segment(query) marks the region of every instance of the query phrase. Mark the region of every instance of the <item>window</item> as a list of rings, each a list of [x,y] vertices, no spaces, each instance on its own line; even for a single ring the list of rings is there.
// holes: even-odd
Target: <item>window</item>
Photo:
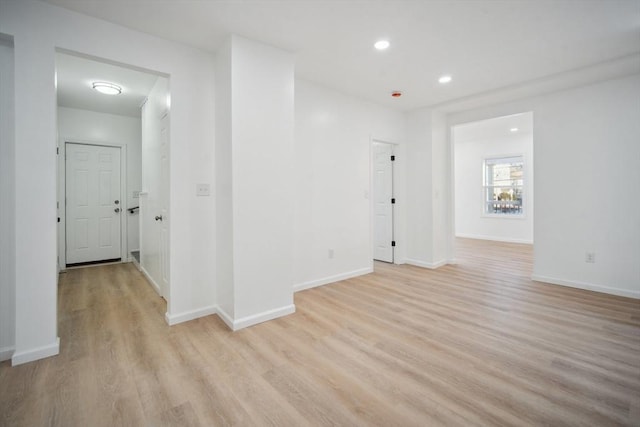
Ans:
[[[485,159],[484,164],[484,213],[491,215],[523,215],[523,156],[511,156],[513,157],[489,158]]]

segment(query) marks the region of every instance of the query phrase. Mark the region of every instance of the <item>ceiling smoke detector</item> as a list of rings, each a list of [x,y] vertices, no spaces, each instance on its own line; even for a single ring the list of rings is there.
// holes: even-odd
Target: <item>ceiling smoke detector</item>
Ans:
[[[398,91],[395,91],[391,93],[391,96],[395,98],[398,98],[402,96],[402,92]]]

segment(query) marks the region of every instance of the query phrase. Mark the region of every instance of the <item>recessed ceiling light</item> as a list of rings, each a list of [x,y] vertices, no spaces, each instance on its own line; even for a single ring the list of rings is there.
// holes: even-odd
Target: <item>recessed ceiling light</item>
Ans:
[[[122,88],[116,84],[105,82],[93,82],[92,85],[93,89],[101,93],[109,95],[117,95],[122,93]]]
[[[452,81],[452,77],[449,75],[442,75],[438,80],[439,83],[442,84],[446,84]]]
[[[511,130],[509,131],[513,133],[518,132],[519,129],[516,127],[514,127],[510,129]]]
[[[387,49],[390,45],[390,44],[388,40],[378,40],[374,45],[374,47],[378,50],[383,50]]]

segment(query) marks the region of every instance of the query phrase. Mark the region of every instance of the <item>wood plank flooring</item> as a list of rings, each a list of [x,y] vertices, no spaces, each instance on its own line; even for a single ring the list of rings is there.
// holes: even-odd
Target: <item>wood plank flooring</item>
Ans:
[[[0,426],[226,426],[382,425],[386,426],[491,425],[581,425],[585,426],[640,425],[640,301],[530,281],[531,246],[458,239],[458,264],[434,270],[377,263],[373,274],[297,293],[295,314],[233,333],[214,315],[169,328],[164,321],[165,305],[131,263],[71,270],[61,276],[59,291],[59,328],[61,355],[14,368],[0,363]]]

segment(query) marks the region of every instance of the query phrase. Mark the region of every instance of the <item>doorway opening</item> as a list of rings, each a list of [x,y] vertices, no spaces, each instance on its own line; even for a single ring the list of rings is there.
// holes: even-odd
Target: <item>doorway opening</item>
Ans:
[[[169,78],[165,75],[60,49],[56,53],[56,78],[58,130],[58,267],[61,272],[68,267],[77,267],[106,262],[133,262],[135,253],[140,259],[136,264],[159,294],[169,302],[169,179]],[[109,93],[99,92],[105,87]]]
[[[513,249],[532,253],[533,237],[534,192],[533,187],[533,112],[526,112],[457,125],[452,127],[454,202],[454,232],[456,243],[456,252],[461,260],[470,249],[478,245],[472,241],[482,241],[485,248],[492,242],[496,245],[516,245]]]

